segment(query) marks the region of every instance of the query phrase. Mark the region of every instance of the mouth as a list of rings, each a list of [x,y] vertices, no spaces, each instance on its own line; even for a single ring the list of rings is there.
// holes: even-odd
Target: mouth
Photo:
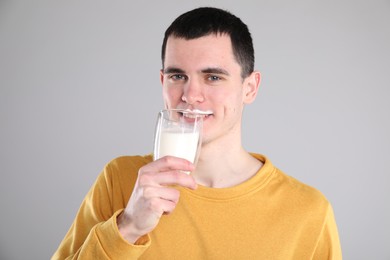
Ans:
[[[211,115],[213,115],[213,112],[210,110],[202,110],[196,109],[192,110],[188,109],[186,109],[182,111],[181,112],[184,117],[192,118],[201,117],[204,119],[210,116]]]

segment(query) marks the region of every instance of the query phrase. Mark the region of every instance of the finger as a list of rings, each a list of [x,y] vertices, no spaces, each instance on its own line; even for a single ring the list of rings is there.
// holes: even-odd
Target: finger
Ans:
[[[150,201],[150,209],[151,211],[156,213],[159,217],[160,216],[165,213],[169,213],[168,214],[172,213],[175,208],[177,204],[169,200],[165,200],[160,198],[155,198],[151,200]]]
[[[180,192],[177,190],[173,188],[163,187],[157,187],[147,186],[149,187],[145,187],[143,191],[143,194],[145,198],[158,198],[171,201],[171,202],[176,203],[178,202],[180,196]]]
[[[176,185],[192,189],[196,189],[197,187],[195,180],[192,175],[189,175],[180,171],[176,170],[175,171],[171,171],[161,172],[153,176],[155,181],[160,185],[166,186],[167,185]]]
[[[171,185],[176,185],[192,189],[196,189],[197,185],[193,177],[194,176],[189,175],[177,170],[173,170],[175,171],[170,171],[154,173],[150,172],[140,174],[138,177],[138,182],[139,186],[144,188],[149,186],[156,187]]]
[[[167,215],[172,213],[176,207],[177,203],[174,203],[170,201],[166,201],[166,203],[164,203],[164,209],[163,214],[166,214]]]
[[[144,169],[146,171],[160,172],[163,171],[172,170],[193,171],[195,167],[194,166],[191,162],[182,158],[171,156],[166,156],[146,165]]]

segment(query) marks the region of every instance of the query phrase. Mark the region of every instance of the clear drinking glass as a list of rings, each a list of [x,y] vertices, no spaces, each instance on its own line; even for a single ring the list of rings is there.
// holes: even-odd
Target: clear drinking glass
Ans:
[[[173,109],[159,111],[155,134],[154,145],[154,160],[155,160],[168,155],[183,158],[195,164],[196,164],[199,155],[202,137],[203,115],[189,110]]]

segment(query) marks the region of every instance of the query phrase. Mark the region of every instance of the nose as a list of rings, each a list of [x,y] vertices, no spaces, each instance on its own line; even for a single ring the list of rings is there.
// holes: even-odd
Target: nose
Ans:
[[[190,81],[188,81],[186,85],[184,87],[183,94],[181,98],[183,102],[185,102],[188,104],[192,105],[198,103],[200,103],[204,101],[204,97],[202,87],[199,83],[192,80]]]

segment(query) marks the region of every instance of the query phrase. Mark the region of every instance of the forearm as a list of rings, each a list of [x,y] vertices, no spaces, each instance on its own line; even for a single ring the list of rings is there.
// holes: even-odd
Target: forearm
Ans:
[[[134,245],[125,240],[121,235],[117,227],[117,216],[123,211],[117,211],[111,218],[104,222],[96,224],[90,231],[88,235],[80,247],[78,249],[74,246],[78,240],[82,239],[71,233],[67,235],[57,251],[53,256],[52,259],[134,259],[139,258],[148,247],[150,243],[149,237],[146,237],[142,240],[143,244]]]

